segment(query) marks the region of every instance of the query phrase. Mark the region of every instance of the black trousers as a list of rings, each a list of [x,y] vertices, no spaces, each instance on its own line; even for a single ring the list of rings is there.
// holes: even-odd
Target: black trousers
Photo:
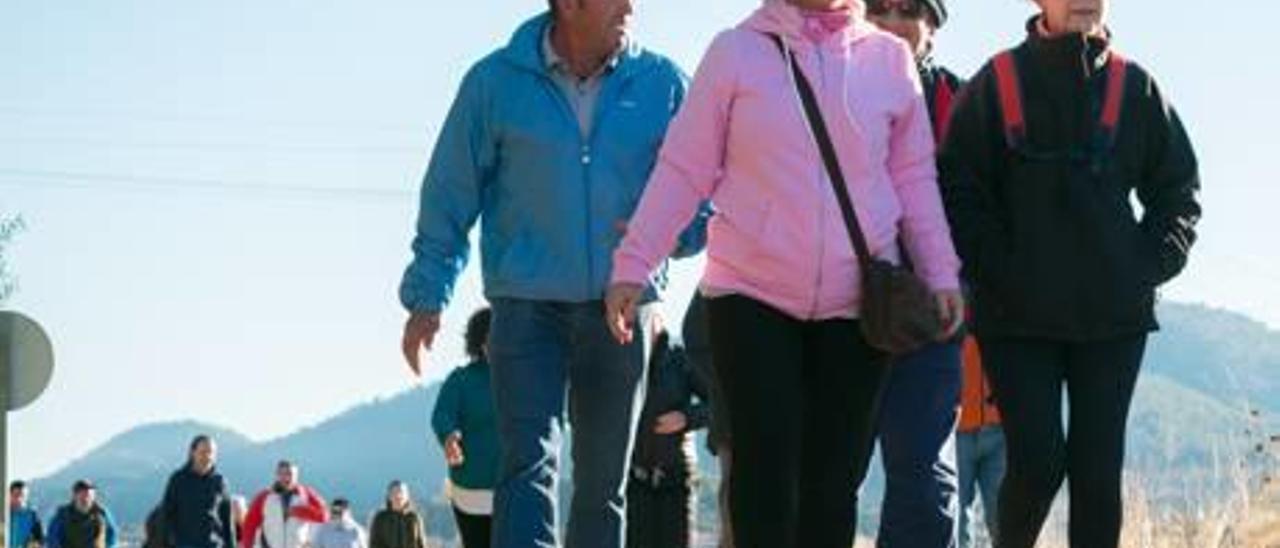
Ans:
[[[467,514],[454,507],[453,510],[459,534],[461,538],[463,548],[489,548],[490,544],[492,516]]]
[[[1000,548],[1033,548],[1055,497],[1065,479],[1070,483],[1070,545],[1074,548],[1113,548],[1118,545],[1122,520],[1121,486],[1127,416],[1146,344],[1146,334],[1098,342],[1074,343],[1021,339],[979,339],[983,360],[1003,421],[1006,439],[1007,469],[999,497],[998,534]],[[1065,386],[1068,402],[1068,423],[1064,432],[1062,403]]]
[[[694,504],[693,491],[688,479],[656,487],[643,484],[632,477],[627,486],[627,526],[626,547],[631,548],[689,548],[691,544],[691,524],[693,520]]]
[[[733,537],[737,548],[848,548],[854,540],[858,489],[869,464],[879,397],[887,377],[883,356],[865,343],[854,320],[800,321],[755,300],[740,296],[727,296],[709,300],[710,328],[714,362],[727,405],[733,463],[730,478],[730,508]]]

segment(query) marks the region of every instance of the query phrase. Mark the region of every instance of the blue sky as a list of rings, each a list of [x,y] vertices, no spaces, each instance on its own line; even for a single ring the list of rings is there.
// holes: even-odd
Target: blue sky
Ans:
[[[162,0],[67,1],[11,0],[0,5],[0,213],[22,213],[29,227],[10,252],[22,288],[9,305],[40,319],[52,332],[59,361],[55,379],[42,400],[10,416],[12,472],[22,476],[43,475],[123,430],[147,421],[194,418],[226,425],[260,440],[282,435],[363,401],[403,390],[412,383],[397,353],[403,314],[394,298],[416,210],[416,189],[440,120],[467,65],[507,39],[515,25],[545,5],[537,0],[511,2]],[[1280,327],[1280,249],[1269,237],[1280,199],[1280,187],[1271,183],[1279,143],[1280,111],[1267,99],[1280,85],[1269,40],[1280,3],[1256,2],[1218,27],[1199,3],[1127,0],[1113,7],[1118,46],[1151,69],[1180,110],[1201,156],[1206,214],[1200,243],[1188,273],[1165,289],[1166,298],[1231,308]],[[714,33],[747,15],[757,1],[637,0],[637,36],[691,70]],[[1030,4],[1021,0],[952,1],[953,21],[940,37],[941,59],[967,75],[994,51],[1019,41]],[[429,360],[429,378],[437,378],[460,361],[462,320],[480,302],[477,276],[469,269],[447,318],[443,342]],[[678,267],[670,314],[678,314],[702,266],[696,259]]]

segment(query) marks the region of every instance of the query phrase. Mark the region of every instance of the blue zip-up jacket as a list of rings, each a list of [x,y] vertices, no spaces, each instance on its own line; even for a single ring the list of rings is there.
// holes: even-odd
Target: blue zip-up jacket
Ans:
[[[413,259],[399,288],[402,305],[414,312],[439,312],[448,304],[457,278],[470,257],[469,231],[480,218],[481,267],[486,297],[585,303],[603,298],[612,266],[612,252],[622,238],[617,223],[629,219],[643,192],[669,122],[684,98],[687,78],[671,60],[646,50],[630,40],[613,68],[604,75],[590,136],[583,138],[575,113],[545,65],[540,45],[551,19],[545,13],[521,25],[508,45],[479,61],[466,74],[437,141],[423,182]],[[704,243],[705,211],[685,233],[675,257],[698,253]]]
[[[9,526],[9,548],[25,548],[32,543],[44,543],[43,528],[37,511],[29,507],[24,507],[11,510]]]

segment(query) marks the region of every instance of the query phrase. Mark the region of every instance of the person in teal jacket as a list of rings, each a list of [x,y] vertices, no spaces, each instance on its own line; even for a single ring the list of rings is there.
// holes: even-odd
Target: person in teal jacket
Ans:
[[[27,484],[23,481],[18,480],[10,483],[9,488],[9,548],[35,548],[44,544],[44,531],[37,511],[28,505],[29,493]]]
[[[483,308],[472,315],[468,322],[465,335],[467,352],[472,361],[465,366],[452,371],[445,381],[438,395],[432,416],[432,429],[443,447],[449,470],[449,492],[463,546],[489,547],[493,504],[493,491],[496,485],[499,467],[499,448],[490,378],[490,368],[485,356],[491,315],[490,309]]]
[[[480,273],[493,316],[489,353],[502,458],[494,496],[493,547],[501,548],[555,547],[622,548],[627,504],[624,491],[629,453],[642,402],[647,348],[643,335],[632,344],[618,344],[603,325],[603,300],[614,251],[645,188],[669,123],[685,98],[687,78],[672,60],[641,47],[627,30],[632,18],[632,0],[551,0],[550,10],[523,23],[509,42],[470,67],[441,128],[424,177],[411,262],[403,275],[399,297],[408,314],[401,348],[412,371],[418,374],[421,354],[431,348],[461,272],[470,258],[470,232],[479,221]],[[568,505],[561,505],[557,493],[566,413],[573,430],[573,495]],[[697,253],[703,246],[706,207],[671,250],[676,257]],[[654,300],[666,277],[660,271],[649,278],[648,301]],[[559,507],[567,506],[569,515],[563,540],[559,533]]]

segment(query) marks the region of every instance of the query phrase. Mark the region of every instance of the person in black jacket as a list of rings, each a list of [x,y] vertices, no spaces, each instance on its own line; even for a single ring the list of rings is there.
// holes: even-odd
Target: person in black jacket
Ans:
[[[1112,51],[1109,30],[1104,27],[1108,0],[1036,0],[1042,12],[1028,23],[1028,39],[1009,54],[998,56],[975,76],[959,99],[941,160],[943,190],[954,233],[974,294],[974,327],[1006,430],[1008,469],[999,500],[998,533],[1001,548],[1033,547],[1056,493],[1066,477],[1070,477],[1070,535],[1072,547],[1105,548],[1117,546],[1121,525],[1121,482],[1126,420],[1148,333],[1157,328],[1154,312],[1155,289],[1183,270],[1201,212],[1197,197],[1200,185],[1196,158],[1182,123],[1147,71]],[[1064,433],[1061,404],[1064,384],[1069,398],[1069,425]],[[1130,199],[1135,192],[1143,213],[1136,215]]]
[[[668,332],[662,328],[660,317],[655,315],[653,331],[656,335],[650,359],[645,402],[635,439],[631,470],[627,486],[627,547],[632,548],[688,548],[691,544],[691,524],[694,520],[694,489],[696,461],[693,432],[706,427],[711,419],[706,379],[694,370],[681,345],[673,343]]]
[[[160,510],[165,538],[168,546],[176,548],[230,548],[236,545],[231,516],[230,498],[226,480],[216,469],[217,446],[214,440],[206,435],[198,435],[190,442],[188,459],[184,466],[172,474],[168,480]]]

